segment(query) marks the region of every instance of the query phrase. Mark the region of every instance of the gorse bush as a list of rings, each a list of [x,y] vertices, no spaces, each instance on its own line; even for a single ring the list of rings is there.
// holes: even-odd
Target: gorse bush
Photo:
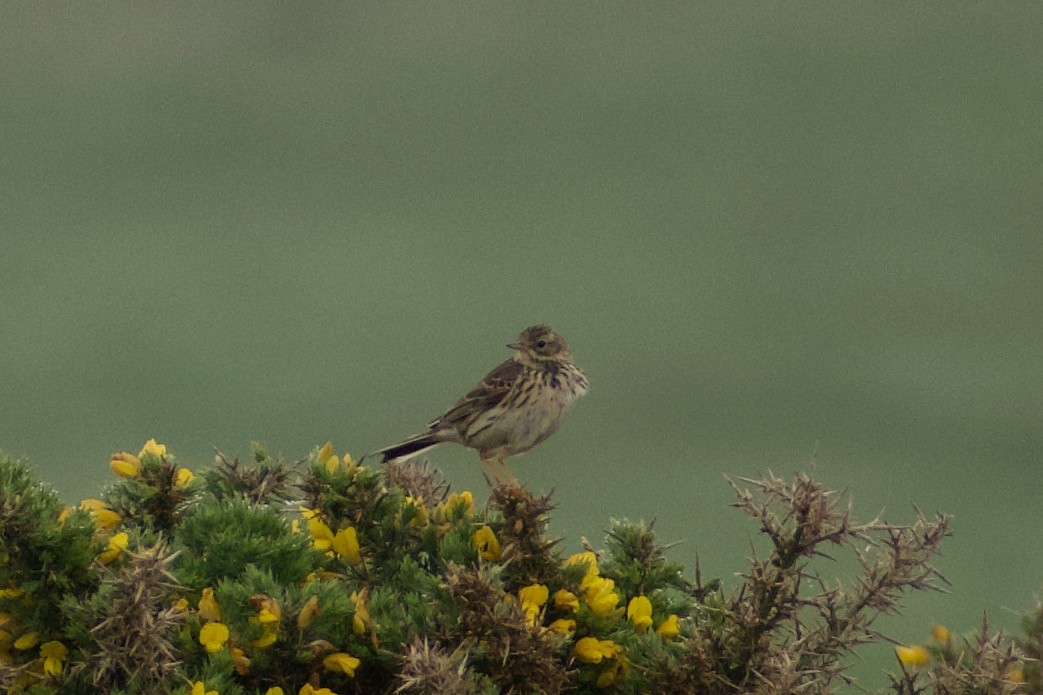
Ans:
[[[62,694],[320,695],[366,693],[491,695],[501,693],[830,693],[851,683],[846,667],[858,646],[886,639],[873,628],[878,615],[895,611],[908,592],[932,589],[942,580],[932,563],[950,529],[947,516],[919,516],[908,526],[855,519],[848,503],[804,474],[738,481],[736,509],[751,518],[771,544],[767,555],[750,559],[733,588],[669,561],[649,524],[612,521],[603,549],[567,554],[545,533],[552,502],[516,485],[498,485],[480,509],[469,492],[455,492],[427,462],[368,467],[324,445],[294,464],[274,460],[259,446],[248,463],[218,455],[215,466],[194,475],[151,439],[138,454],[118,453],[109,462],[117,478],[96,498],[68,508],[20,462],[0,457],[0,687],[5,693]],[[931,647],[900,647],[891,693],[1006,693],[1039,691],[1039,657],[1043,616],[1038,610],[1018,643],[990,633],[987,627],[959,645],[940,627]],[[843,547],[856,553],[861,571],[843,583],[824,581],[815,569]]]

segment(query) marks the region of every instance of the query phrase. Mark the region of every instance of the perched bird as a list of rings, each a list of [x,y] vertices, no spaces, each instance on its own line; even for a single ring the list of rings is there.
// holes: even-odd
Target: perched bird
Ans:
[[[497,481],[514,480],[504,462],[507,457],[529,451],[556,431],[573,402],[588,392],[590,382],[574,363],[566,341],[546,325],[535,325],[522,331],[516,342],[506,345],[517,352],[492,370],[472,389],[443,414],[429,424],[426,431],[410,437],[400,443],[375,452],[382,455],[382,462],[409,459],[443,442],[454,442],[477,450],[484,467]],[[506,478],[492,468],[493,461],[498,464]]]

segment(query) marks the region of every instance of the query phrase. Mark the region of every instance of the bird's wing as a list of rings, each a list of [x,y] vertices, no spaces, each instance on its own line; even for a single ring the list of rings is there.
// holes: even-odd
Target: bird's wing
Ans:
[[[493,369],[473,388],[453,405],[449,410],[428,425],[431,430],[452,427],[462,431],[466,429],[468,423],[478,415],[491,409],[509,393],[515,381],[523,369],[522,365],[511,357]]]

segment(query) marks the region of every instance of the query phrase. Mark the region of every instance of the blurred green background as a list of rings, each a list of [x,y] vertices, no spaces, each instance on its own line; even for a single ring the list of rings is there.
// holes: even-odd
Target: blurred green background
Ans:
[[[1043,6],[1036,4],[839,4],[822,2],[678,4],[252,3],[6,4],[0,31],[0,328],[0,449],[24,457],[69,500],[91,495],[108,476],[107,456],[157,436],[188,466],[209,462],[213,445],[244,455],[253,439],[293,459],[328,439],[357,456],[419,429],[509,353],[503,346],[528,324],[545,321],[565,335],[593,385],[557,435],[513,467],[538,492],[554,488],[560,510],[552,526],[573,552],[584,535],[599,546],[609,515],[656,519],[663,540],[684,540],[673,556],[728,579],[743,567],[754,525],[732,510],[724,477],[805,469],[852,494],[863,518],[912,519],[912,505],[955,514],[955,532],[940,563],[952,594],[913,596],[903,617],[881,623],[898,640],[925,641],[932,622],[969,631],[987,610],[993,623],[1012,628],[1043,580],[1043,311],[1043,88]],[[474,453],[449,447],[433,455],[457,488],[484,489]],[[867,686],[881,686],[894,658],[881,645],[855,668]]]

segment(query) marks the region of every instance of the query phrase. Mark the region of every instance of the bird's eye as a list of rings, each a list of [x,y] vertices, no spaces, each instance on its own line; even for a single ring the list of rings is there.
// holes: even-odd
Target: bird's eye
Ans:
[[[540,340],[535,344],[536,348],[541,349],[545,347],[546,347],[546,341],[542,340]]]

